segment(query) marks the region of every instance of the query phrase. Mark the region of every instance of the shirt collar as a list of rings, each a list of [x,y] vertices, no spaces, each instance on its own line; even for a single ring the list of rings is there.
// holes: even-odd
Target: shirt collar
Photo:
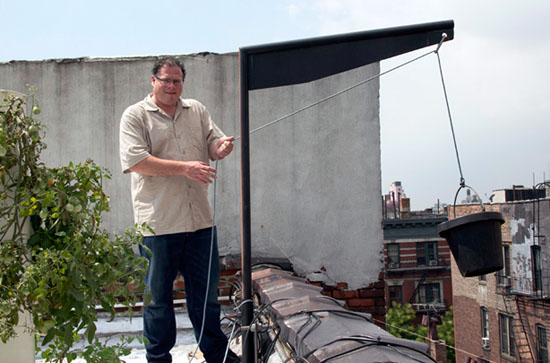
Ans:
[[[156,105],[152,99],[152,94],[148,94],[146,98],[144,99],[145,105],[145,109],[148,111],[158,111],[160,108]],[[180,97],[178,101],[178,107],[184,108],[188,108],[191,107],[189,100],[184,99]]]

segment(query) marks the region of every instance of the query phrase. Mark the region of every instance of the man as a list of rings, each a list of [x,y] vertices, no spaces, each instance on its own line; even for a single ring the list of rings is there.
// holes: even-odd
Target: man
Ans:
[[[184,277],[188,312],[200,348],[208,362],[222,362],[226,353],[227,338],[220,328],[220,308],[217,297],[217,288],[219,280],[219,262],[215,227],[212,226],[212,216],[207,194],[208,186],[216,177],[216,170],[210,166],[209,160],[223,159],[232,152],[234,137],[226,137],[211,119],[207,109],[196,100],[180,98],[185,77],[185,68],[175,57],[166,57],[158,60],[154,66],[151,79],[153,90],[144,100],[128,107],[122,115],[120,127],[120,153],[122,169],[126,173],[131,173],[131,190],[135,221],[140,225],[145,222],[155,233],[146,232],[143,243],[152,253],[150,257],[142,249],[142,253],[150,262],[146,280],[153,301],[144,309],[144,334],[150,342],[146,346],[148,362],[171,362],[170,349],[175,345],[176,331],[172,293],[173,283],[178,271]],[[225,362],[240,362],[239,358],[229,349]],[[205,296],[208,296],[205,310]]]

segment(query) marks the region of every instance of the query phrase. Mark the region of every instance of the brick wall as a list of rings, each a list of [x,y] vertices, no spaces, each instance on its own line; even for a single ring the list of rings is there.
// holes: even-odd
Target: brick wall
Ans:
[[[322,294],[343,301],[348,309],[352,311],[370,313],[375,321],[380,327],[385,328],[385,284],[381,273],[378,281],[372,283],[368,286],[357,290],[350,290],[347,283],[343,282],[338,283],[334,286],[319,282],[310,281],[311,284],[323,287]],[[218,287],[218,293],[221,298],[221,304],[230,304],[228,297],[233,291],[231,287],[231,282],[240,282],[239,270],[235,269],[222,269],[221,274],[220,283]],[[182,277],[178,275],[177,279],[174,283],[174,299],[185,299],[185,285]]]
[[[324,283],[312,281],[310,283],[323,288],[322,294],[345,302],[345,307],[352,311],[362,312],[371,314],[376,324],[385,330],[385,285],[382,274],[379,274],[379,280],[370,284],[369,286],[355,290],[349,290],[347,283],[343,282],[337,283],[335,287]]]
[[[499,314],[511,315],[515,320],[514,334],[516,341],[516,351],[520,350],[520,346],[525,345],[526,337],[521,326],[515,299],[518,298],[520,305],[526,307],[522,311],[522,318],[523,326],[528,332],[528,338],[532,353],[536,360],[536,325],[540,324],[550,331],[548,320],[550,316],[550,301],[519,295],[510,294],[506,291],[499,291],[494,273],[486,275],[486,281],[482,281],[477,277],[463,278],[453,258],[451,267],[452,272],[454,299],[455,321],[455,337],[457,362],[464,362],[468,358],[480,360],[485,359],[492,362],[508,361],[512,358],[503,357],[500,352],[500,337]],[[519,206],[520,202],[512,205],[486,205],[486,211],[502,211],[506,222],[502,227],[502,235],[503,243],[511,243],[512,239],[510,223],[511,208]],[[480,310],[481,306],[487,308],[489,315],[489,329],[490,349],[483,349],[481,342],[481,319]],[[481,212],[481,207],[477,205],[461,205],[456,208],[456,217]],[[522,355],[523,361],[531,361],[531,356],[527,353]],[[449,213],[449,219],[453,219],[452,208]]]
[[[223,305],[227,305],[231,304],[230,297],[234,292],[236,286],[231,283],[240,284],[240,277],[238,276],[239,270],[235,269],[222,269],[220,276],[220,282],[218,286],[218,294],[220,298],[220,303]],[[185,284],[182,276],[178,274],[173,287],[173,296],[175,300],[180,300],[185,299]],[[178,303],[181,305],[182,303]]]
[[[454,296],[454,312],[456,359],[457,362],[465,362],[467,358],[477,359],[482,358],[490,361],[501,362],[500,351],[498,311],[491,307],[485,307],[488,309],[489,323],[490,349],[483,349],[481,339],[481,315],[480,306],[478,302],[467,297],[461,296]]]

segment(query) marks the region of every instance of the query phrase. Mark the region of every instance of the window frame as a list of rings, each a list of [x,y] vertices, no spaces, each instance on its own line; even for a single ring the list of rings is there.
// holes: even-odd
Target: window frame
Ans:
[[[424,283],[418,288],[418,292],[416,298],[418,304],[439,304],[443,303],[442,294],[442,288],[440,282],[427,282],[429,283]],[[437,286],[437,290],[438,296],[437,300],[428,301],[429,296],[433,295],[433,288]]]
[[[547,330],[545,326],[541,324],[536,324],[536,344],[537,362],[544,363],[549,363],[548,354],[548,337]]]
[[[490,338],[489,322],[489,312],[487,308],[482,306],[481,308],[480,306],[481,322],[481,337],[484,338]]]
[[[402,289],[402,285],[390,285],[392,286],[388,286],[389,306],[392,307],[392,302],[395,301],[400,304],[403,304],[403,298]],[[393,289],[397,290],[399,293],[399,300],[392,298],[392,291]]]
[[[515,357],[515,339],[513,331],[513,317],[503,314],[499,314],[499,323],[500,345],[500,350],[501,354],[510,357]]]
[[[426,241],[424,242],[416,242],[416,260],[417,266],[430,266],[430,261],[434,261],[438,264],[438,241]],[[420,260],[423,259],[423,262]]]
[[[396,264],[397,268],[401,267],[400,266],[400,244],[398,243],[389,243],[386,245],[387,261],[387,265],[389,269],[391,264]],[[397,252],[397,256],[393,256],[393,252]],[[394,258],[392,257],[397,257],[397,261],[396,262]],[[396,251],[393,251],[394,248],[396,248]],[[389,254],[391,250],[392,254]],[[393,265],[391,268],[394,268]]]
[[[532,265],[533,287],[533,292],[536,294],[542,291],[543,287],[542,286],[542,261],[541,250],[540,246],[536,245],[531,245],[532,257]]]
[[[504,268],[503,269],[504,273],[504,277],[506,277],[510,278],[511,276],[511,272],[512,268],[511,263],[511,246],[507,244],[503,245]]]

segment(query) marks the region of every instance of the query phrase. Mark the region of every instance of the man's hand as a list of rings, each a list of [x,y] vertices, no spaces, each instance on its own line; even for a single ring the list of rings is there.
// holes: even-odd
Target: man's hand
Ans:
[[[192,180],[208,184],[212,183],[216,176],[216,170],[207,163],[196,161],[191,161],[189,162],[184,162],[184,175],[188,178]]]
[[[210,155],[213,160],[219,159],[220,160],[224,158],[232,152],[234,146],[233,142],[236,137],[230,136],[232,137],[224,137],[217,140],[211,145]]]
[[[150,176],[159,176],[182,175],[192,180],[207,184],[211,184],[216,177],[216,169],[212,168],[208,163],[197,161],[179,161],[162,159],[152,156],[148,157],[128,170]]]

